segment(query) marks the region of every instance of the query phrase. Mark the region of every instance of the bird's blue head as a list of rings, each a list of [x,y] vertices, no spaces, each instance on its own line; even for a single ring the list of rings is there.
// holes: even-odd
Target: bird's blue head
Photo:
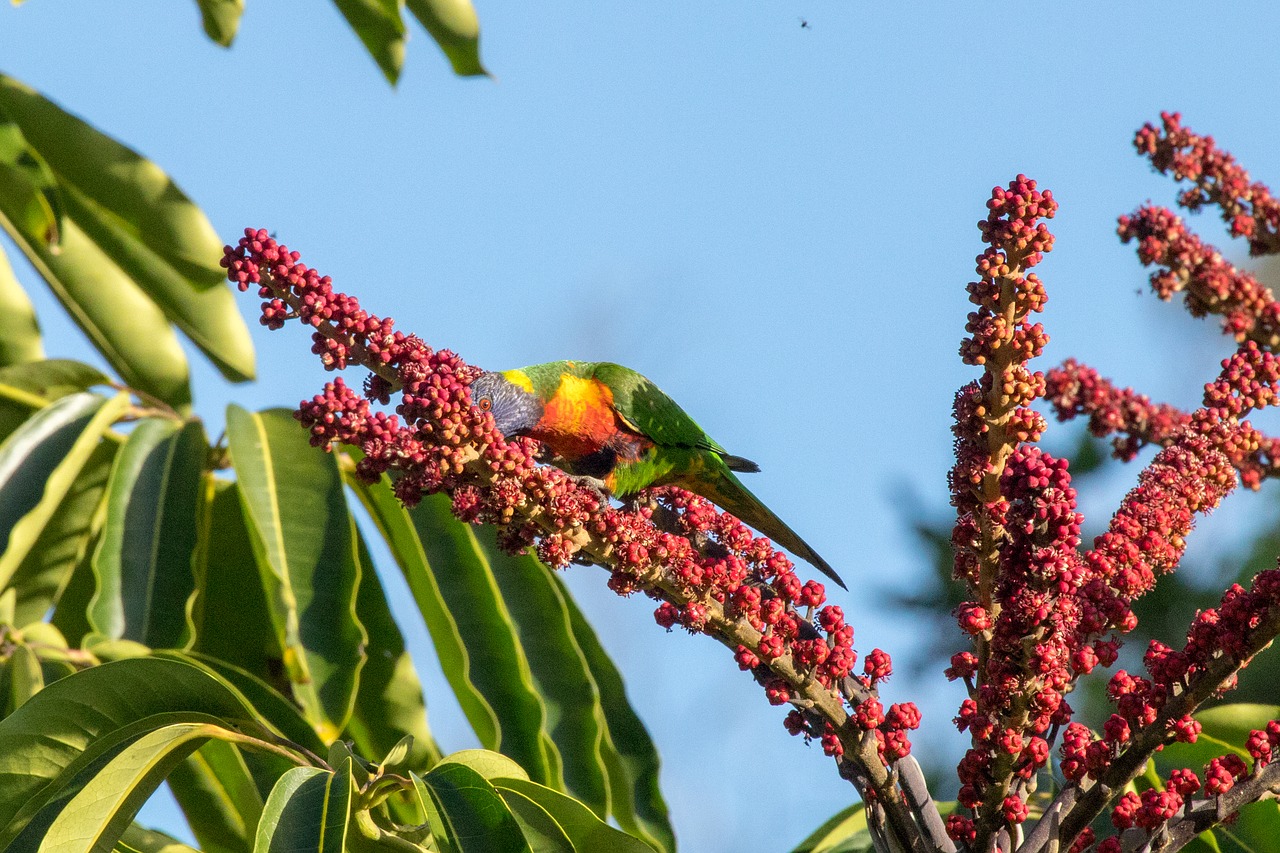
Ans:
[[[544,407],[533,391],[529,380],[521,371],[508,371],[504,373],[491,372],[481,375],[470,386],[473,405],[493,416],[496,428],[508,437],[525,432],[533,427],[542,417]]]

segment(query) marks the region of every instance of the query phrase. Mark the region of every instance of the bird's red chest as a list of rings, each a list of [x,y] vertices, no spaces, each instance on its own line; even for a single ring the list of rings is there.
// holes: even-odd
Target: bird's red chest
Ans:
[[[543,416],[528,434],[550,446],[555,452],[567,459],[575,459],[599,452],[619,434],[619,428],[613,407],[613,395],[608,387],[594,379],[587,379],[565,374],[555,393],[545,405]]]

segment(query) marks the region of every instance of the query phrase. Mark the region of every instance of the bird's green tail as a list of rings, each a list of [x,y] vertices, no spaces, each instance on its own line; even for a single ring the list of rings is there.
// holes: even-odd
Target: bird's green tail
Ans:
[[[807,543],[752,493],[731,473],[725,471],[720,475],[700,480],[693,490],[709,499],[744,523],[768,537],[774,542],[813,565],[842,588],[847,589],[846,585],[833,568]]]

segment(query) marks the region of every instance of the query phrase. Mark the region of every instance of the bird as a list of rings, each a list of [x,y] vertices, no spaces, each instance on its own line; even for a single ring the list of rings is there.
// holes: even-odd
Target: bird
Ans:
[[[675,485],[704,497],[806,561],[847,590],[846,585],[830,564],[739,481],[735,473],[758,473],[759,466],[748,459],[731,454],[709,436],[676,402],[643,375],[629,368],[609,362],[555,361],[522,368],[481,374],[470,385],[472,404],[493,416],[495,427],[506,437],[525,436],[539,441],[554,454],[550,462],[573,476],[586,479],[610,495],[623,499],[649,486]]]

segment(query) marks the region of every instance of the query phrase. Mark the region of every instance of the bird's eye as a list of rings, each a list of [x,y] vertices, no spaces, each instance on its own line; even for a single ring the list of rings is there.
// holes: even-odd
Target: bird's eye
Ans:
[[[478,406],[482,411],[486,412],[490,411],[492,407],[492,403],[490,397],[482,397],[478,402]]]

